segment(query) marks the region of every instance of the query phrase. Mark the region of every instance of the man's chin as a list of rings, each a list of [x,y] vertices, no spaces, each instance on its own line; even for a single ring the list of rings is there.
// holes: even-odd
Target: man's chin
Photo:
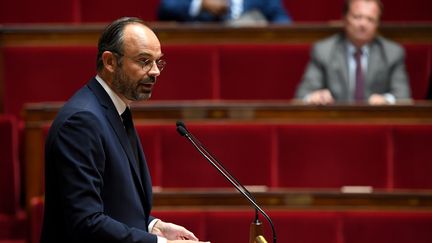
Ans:
[[[147,100],[151,98],[151,93],[142,93],[144,94],[140,94],[138,98],[138,101],[142,101]]]

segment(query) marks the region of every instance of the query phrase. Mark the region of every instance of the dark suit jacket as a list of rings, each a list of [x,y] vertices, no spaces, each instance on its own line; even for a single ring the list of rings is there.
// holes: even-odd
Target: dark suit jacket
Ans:
[[[192,18],[189,14],[190,7],[192,0],[161,0],[159,8],[158,16],[159,20],[164,20],[186,22],[212,22],[224,20],[219,17],[210,14],[205,12],[201,12],[198,16]],[[281,0],[243,0],[243,11],[245,12],[253,10],[259,10],[266,18],[269,22],[278,23],[288,23],[292,21],[289,15],[285,9]]]
[[[345,35],[338,34],[318,42],[313,46],[312,51],[311,58],[304,74],[303,79],[296,92],[296,97],[301,99],[313,91],[326,88],[329,89],[333,96],[338,101],[349,101],[354,99],[349,91],[348,82],[348,66],[346,42]],[[405,53],[402,47],[395,43],[381,37],[377,37],[370,45],[367,73],[365,77],[365,96],[368,97],[374,93],[379,94],[390,93],[394,95],[396,99],[405,99],[410,98],[410,89],[408,79],[405,68]]]
[[[147,233],[147,225],[153,219],[150,215],[152,200],[151,180],[140,143],[139,158],[142,165],[140,170],[134,155],[122,122],[111,99],[96,79],[92,79],[69,100],[59,112],[50,129],[46,142],[45,154],[46,162],[45,168],[46,178],[45,210],[42,237],[42,242],[137,242],[154,243],[158,241],[155,235]]]

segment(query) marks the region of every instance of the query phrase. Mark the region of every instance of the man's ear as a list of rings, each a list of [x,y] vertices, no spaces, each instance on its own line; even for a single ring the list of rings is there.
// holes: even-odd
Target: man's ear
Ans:
[[[117,66],[117,62],[116,58],[112,52],[108,51],[104,51],[102,55],[102,59],[104,66],[106,70],[112,73],[116,70]]]

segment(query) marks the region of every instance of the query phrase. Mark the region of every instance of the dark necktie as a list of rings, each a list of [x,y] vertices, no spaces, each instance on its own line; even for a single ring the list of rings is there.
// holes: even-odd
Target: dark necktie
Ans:
[[[361,62],[362,51],[359,49],[358,48],[354,54],[356,66],[355,75],[355,92],[354,97],[356,101],[359,101],[364,100],[364,75]]]
[[[130,142],[134,155],[139,166],[138,152],[137,143],[137,136],[135,131],[131,113],[130,109],[127,107],[125,111],[123,112],[121,116]]]

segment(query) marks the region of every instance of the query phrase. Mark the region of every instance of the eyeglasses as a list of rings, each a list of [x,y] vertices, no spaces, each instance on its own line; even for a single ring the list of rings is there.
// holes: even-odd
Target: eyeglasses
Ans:
[[[147,59],[140,59],[138,60],[134,58],[115,52],[111,52],[118,56],[123,57],[129,58],[131,60],[139,64],[144,72],[146,72],[150,71],[153,67],[153,66],[155,63],[159,71],[162,71],[166,65],[166,61],[162,59],[155,60]]]

